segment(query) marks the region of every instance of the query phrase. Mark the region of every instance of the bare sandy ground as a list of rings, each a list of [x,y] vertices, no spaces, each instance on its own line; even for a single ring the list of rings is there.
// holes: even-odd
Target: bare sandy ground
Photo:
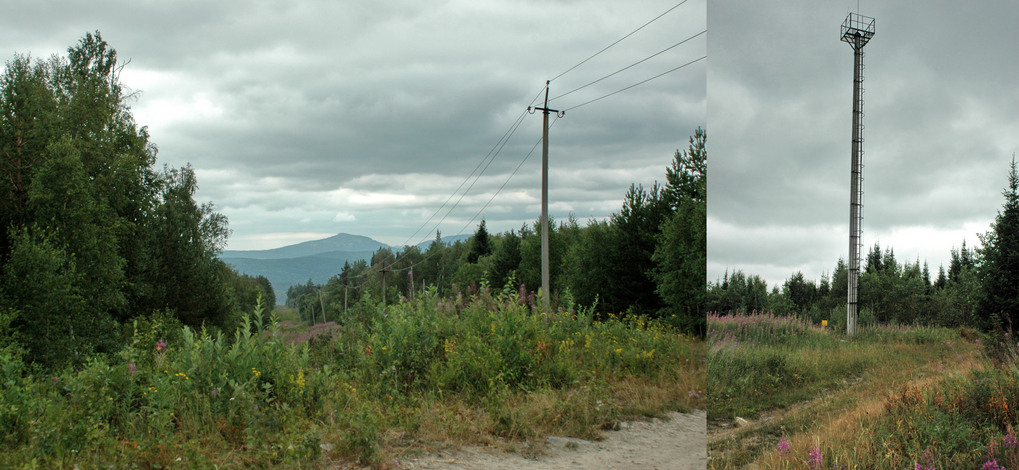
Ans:
[[[482,447],[471,447],[444,454],[430,455],[398,462],[398,468],[438,470],[461,469],[527,470],[550,469],[605,469],[622,470],[626,469],[691,470],[705,469],[707,460],[706,445],[706,413],[700,409],[690,414],[670,413],[663,419],[622,423],[618,431],[605,431],[603,441],[589,441],[566,437],[548,437],[540,455],[528,457],[515,453],[506,453]]]

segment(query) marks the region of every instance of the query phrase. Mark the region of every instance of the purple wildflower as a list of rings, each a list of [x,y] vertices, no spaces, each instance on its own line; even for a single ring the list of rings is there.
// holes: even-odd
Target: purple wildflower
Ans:
[[[789,443],[787,440],[782,440],[778,443],[777,448],[777,450],[779,453],[784,455],[789,453],[790,448]]]
[[[915,470],[936,470],[933,462],[934,458],[934,451],[929,446],[921,453],[920,457],[924,464],[916,463]]]
[[[165,342],[161,341],[158,341],[156,347],[157,345],[157,351],[164,349],[165,349],[166,345]]]
[[[52,377],[53,382],[55,383],[59,382],[59,381],[58,377]]]
[[[136,372],[137,370],[137,368],[135,364],[131,363],[132,364],[128,364],[128,370],[131,372]]]
[[[808,467],[811,469],[819,469],[823,467],[823,457],[820,448],[814,448],[809,451]]]
[[[1005,470],[1005,468],[999,465],[996,460],[987,460],[983,465],[980,470]]]
[[[210,393],[213,395],[218,395],[219,392],[218,389],[212,389]]]
[[[1004,444],[1006,448],[1014,448],[1019,447],[1019,440],[1014,434],[1010,433],[1005,435],[1003,439]]]

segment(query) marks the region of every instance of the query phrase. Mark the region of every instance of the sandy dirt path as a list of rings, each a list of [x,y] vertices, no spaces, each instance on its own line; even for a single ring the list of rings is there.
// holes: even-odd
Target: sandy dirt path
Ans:
[[[482,447],[470,447],[447,453],[428,455],[399,462],[399,468],[438,470],[461,469],[527,470],[550,469],[623,469],[694,470],[705,469],[707,464],[706,439],[706,413],[701,409],[689,414],[671,413],[663,419],[622,423],[618,431],[605,431],[603,441],[590,441],[566,437],[546,437],[547,445],[537,457],[529,458],[521,455],[495,451]]]

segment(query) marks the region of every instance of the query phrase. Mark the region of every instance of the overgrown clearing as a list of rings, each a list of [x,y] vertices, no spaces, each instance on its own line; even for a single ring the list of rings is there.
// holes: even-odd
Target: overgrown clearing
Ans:
[[[1013,430],[1018,418],[1013,406],[1019,401],[1019,375],[1014,364],[1016,342],[1005,336],[997,338],[979,335],[970,329],[870,326],[852,340],[795,318],[758,314],[751,315],[709,316],[709,468],[723,469],[748,467],[761,468],[978,468],[990,461],[1011,469],[1019,460],[1019,450]],[[733,424],[737,416],[749,421],[741,426]]]
[[[44,376],[30,373],[17,351],[0,350],[0,379],[5,384],[0,409],[4,466],[84,467],[137,465],[143,467],[280,466],[343,466],[362,463],[386,469],[397,459],[442,447],[499,442],[508,445],[551,434],[591,438],[621,419],[705,408],[705,344],[660,323],[639,317],[597,319],[588,311],[550,313],[530,306],[514,292],[484,292],[473,297],[438,298],[433,292],[412,303],[377,307],[368,321],[347,323],[307,342],[284,340],[275,321],[258,313],[231,338],[164,324],[161,318],[139,323],[132,345],[108,360],[91,360],[84,367]],[[287,339],[301,336],[295,329]]]

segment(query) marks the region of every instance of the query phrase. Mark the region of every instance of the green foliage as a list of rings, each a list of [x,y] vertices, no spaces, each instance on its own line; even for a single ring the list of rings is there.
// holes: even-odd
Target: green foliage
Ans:
[[[826,389],[843,386],[869,368],[898,354],[896,349],[941,344],[961,339],[956,331],[944,328],[868,326],[862,328],[852,342],[847,342],[841,335],[797,318],[767,314],[739,315],[712,315],[708,316],[708,341],[711,346],[708,355],[709,416],[730,419],[736,416],[752,417],[759,413],[810,399]]]
[[[987,366],[972,370],[972,375],[949,377],[941,387],[925,390],[910,386],[903,387],[891,398],[875,429],[876,444],[889,450],[889,455],[899,461],[908,461],[924,454],[941,468],[976,468],[985,461],[995,460],[1009,469],[1019,464],[1019,447],[1014,429],[1019,417],[1014,405],[1019,398],[1019,369],[1014,361],[1019,355],[1014,339],[999,330],[987,343]]]
[[[623,207],[607,221],[592,220],[582,228],[572,214],[565,222],[557,223],[552,216],[549,221],[551,305],[555,308],[570,302],[587,307],[597,305],[599,314],[629,312],[667,320],[684,331],[702,335],[704,331],[706,248],[706,133],[698,128],[687,150],[675,153],[675,159],[666,170],[666,185],[654,184],[649,191],[635,183],[624,196]],[[298,310],[305,321],[346,321],[345,317],[367,315],[363,309],[351,315],[352,301],[367,293],[372,299],[384,299],[388,305],[401,296],[409,299],[425,285],[433,285],[441,296],[460,292],[471,296],[488,286],[504,286],[510,279],[526,293],[538,291],[541,284],[541,228],[539,222],[524,224],[519,230],[490,235],[483,220],[470,240],[444,245],[439,232],[424,254],[416,247],[405,247],[399,255],[384,247],[374,254],[368,263],[347,263],[338,275],[323,286],[311,284],[290,287],[286,304]],[[387,270],[383,294],[382,269]],[[410,285],[412,271],[414,286]]]
[[[3,269],[3,277],[0,283],[8,309],[20,312],[12,325],[33,361],[55,367],[82,362],[92,353],[110,348],[117,339],[115,324],[106,312],[90,312],[82,294],[82,281],[73,256],[60,247],[50,231],[35,227],[14,231],[12,251]]]
[[[991,230],[981,237],[983,248],[979,251],[982,261],[978,271],[984,295],[980,303],[980,311],[984,316],[982,320],[986,329],[997,324],[1013,327],[1019,324],[1019,172],[1013,155],[1008,176],[1008,188],[1002,192],[1006,202],[996,217]]]
[[[229,320],[230,304],[216,255],[226,239],[226,219],[207,204],[199,206],[192,199],[197,186],[192,169],[153,171],[156,152],[145,129],[134,122],[119,76],[117,54],[97,32],[87,34],[61,58],[33,62],[29,57],[15,56],[0,75],[0,270],[17,275],[23,274],[40,283],[37,292],[20,280],[4,281],[4,303],[23,312],[15,327],[28,350],[49,352],[29,356],[32,361],[53,369],[69,363],[83,364],[89,354],[116,351],[118,325],[141,313],[170,308],[189,324],[224,324]],[[43,263],[36,267],[28,266],[28,258]]]
[[[677,384],[691,374],[703,373],[702,348],[673,329],[643,317],[609,318],[604,322],[592,320],[590,312],[533,312],[511,289],[495,294],[484,292],[472,298],[440,298],[432,288],[415,302],[383,306],[377,303],[364,306],[374,312],[362,323],[353,321],[334,338],[323,337],[306,344],[287,344],[280,340],[277,319],[258,305],[230,337],[182,326],[174,314],[160,312],[135,320],[130,345],[115,355],[91,359],[78,368],[49,375],[30,375],[16,350],[0,349],[0,450],[5,451],[5,464],[53,467],[80,465],[198,466],[315,466],[326,454],[377,466],[382,459],[384,436],[399,422],[399,432],[413,433],[424,409],[451,401],[471,400],[476,414],[489,417],[494,433],[515,437],[534,436],[542,420],[517,405],[531,393],[560,393],[561,418],[583,433],[632,405],[622,398],[613,398],[609,383],[640,378],[649,386],[661,380],[671,392],[670,405],[699,403]]]
[[[882,251],[879,245],[874,245],[867,255],[867,263],[860,277],[860,296],[858,324],[911,324],[938,325],[947,327],[974,326],[979,322],[976,312],[982,295],[981,285],[977,277],[978,260],[973,251],[967,248],[964,241],[961,250],[952,249],[952,263],[947,276],[939,274],[939,280],[932,281],[925,263],[922,268],[918,260],[911,263],[899,263],[891,249]],[[732,312],[767,311],[798,316],[809,319],[816,324],[826,319],[832,327],[844,329],[848,272],[845,260],[839,259],[830,279],[823,275],[820,283],[805,279],[802,273],[794,273],[784,284],[780,291],[776,286],[770,294],[763,280],[756,276],[748,276],[736,270],[720,281],[707,285],[707,304],[710,312]]]
[[[480,258],[489,254],[491,251],[489,236],[488,232],[486,228],[484,219],[482,219],[477,230],[471,240],[470,249],[467,256],[467,263],[477,263]]]
[[[193,170],[189,165],[181,169],[165,169],[159,204],[154,210],[154,221],[152,233],[159,242],[154,248],[153,254],[161,268],[156,277],[157,284],[153,290],[157,305],[172,307],[185,324],[196,326],[205,321],[218,325],[224,324],[229,318],[230,308],[224,279],[220,277],[222,262],[217,257],[226,241],[228,233],[225,216],[213,212],[211,204],[198,205],[192,198],[198,186]]]

